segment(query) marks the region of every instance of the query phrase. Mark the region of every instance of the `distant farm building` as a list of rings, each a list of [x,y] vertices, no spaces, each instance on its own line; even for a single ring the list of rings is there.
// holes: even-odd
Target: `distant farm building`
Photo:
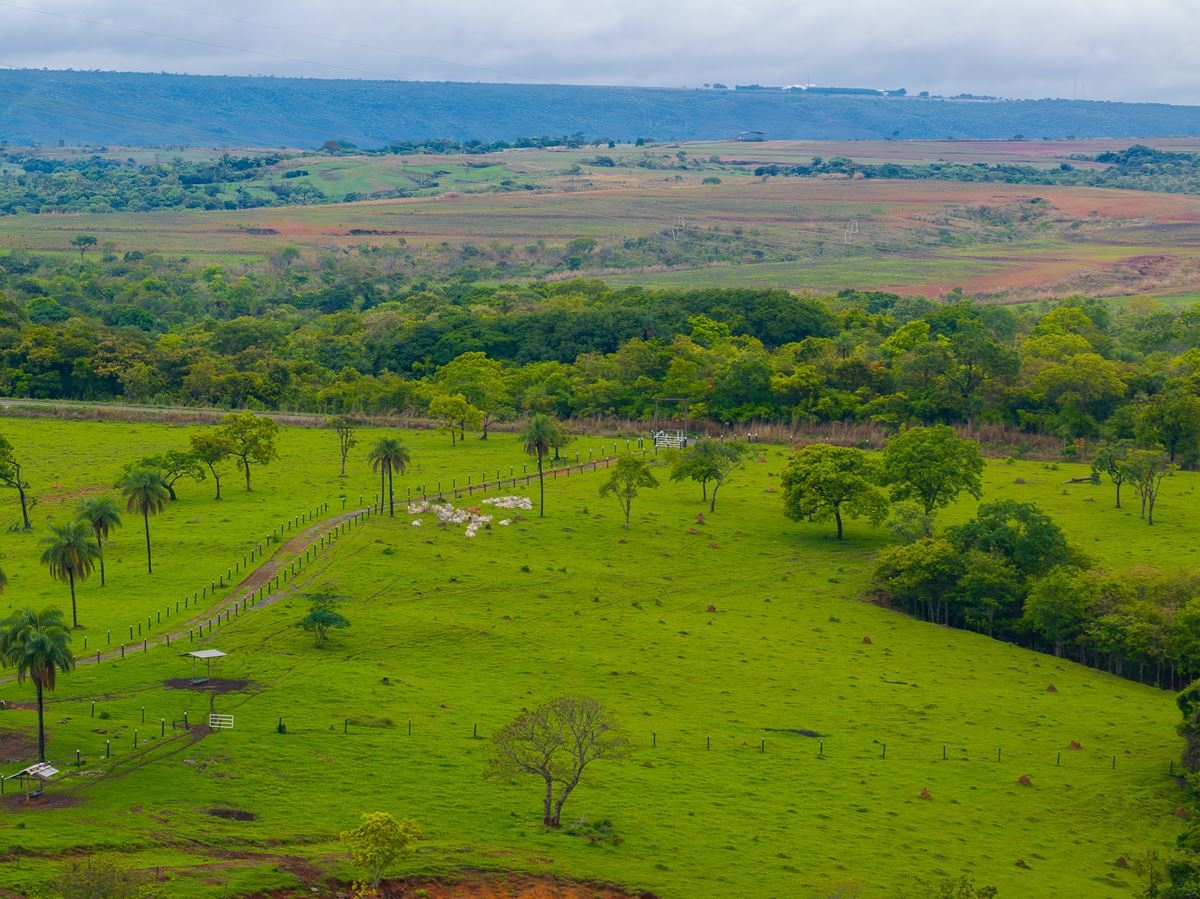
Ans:
[[[765,133],[761,131],[743,131],[737,136],[737,140],[743,142],[761,142],[765,141]]]

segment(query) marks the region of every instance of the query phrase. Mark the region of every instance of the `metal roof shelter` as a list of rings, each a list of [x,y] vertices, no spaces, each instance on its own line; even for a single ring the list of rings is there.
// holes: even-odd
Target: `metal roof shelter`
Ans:
[[[224,657],[228,654],[221,651],[213,649],[206,649],[188,652],[187,655],[192,656],[192,684],[199,684],[208,681],[211,674],[211,663],[213,659]],[[197,678],[196,671],[196,664],[197,660],[206,660],[206,670],[204,676]]]
[[[22,787],[26,789],[26,798],[30,799],[41,795],[46,782],[53,776],[60,772],[47,762],[38,762],[12,775],[0,779],[5,780],[20,779]],[[32,789],[25,786],[27,778],[32,778],[38,785]]]

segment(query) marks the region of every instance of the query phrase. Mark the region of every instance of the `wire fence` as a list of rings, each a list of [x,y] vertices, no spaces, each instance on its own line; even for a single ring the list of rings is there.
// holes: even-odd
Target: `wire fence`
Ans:
[[[715,733],[647,730],[629,734],[630,750],[641,762],[697,762],[704,758],[756,758],[795,765],[844,765],[856,771],[889,768],[912,774],[928,773],[932,766],[961,771],[964,766],[1026,786],[1049,776],[1107,778],[1183,777],[1184,772],[1174,759],[1108,747],[1052,746],[1025,741],[1002,745],[889,737],[887,741],[846,738],[792,729],[715,727]],[[69,776],[65,789],[79,789],[100,780],[95,776],[116,773],[183,749],[202,739],[243,742],[247,733],[259,748],[265,735],[276,734],[280,739],[299,740],[319,752],[331,740],[357,741],[356,753],[403,752],[406,746],[420,754],[457,752],[477,758],[479,743],[491,740],[491,725],[423,721],[413,717],[390,718],[371,715],[340,717],[306,714],[292,718],[259,711],[239,712],[242,697],[233,705],[220,703],[220,694],[203,690],[189,695],[209,694],[210,711],[198,714],[165,701],[130,709],[128,701],[91,701],[86,707],[91,720],[106,725],[83,734],[76,748],[59,753],[51,762]],[[77,782],[71,775],[88,775]]]

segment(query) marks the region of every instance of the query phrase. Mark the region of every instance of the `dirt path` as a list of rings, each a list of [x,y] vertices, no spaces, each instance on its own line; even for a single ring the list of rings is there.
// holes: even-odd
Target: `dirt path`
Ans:
[[[369,507],[335,515],[294,534],[235,585],[231,585],[225,594],[216,599],[205,609],[189,610],[189,617],[153,637],[145,637],[140,648],[132,641],[124,646],[80,653],[76,658],[76,665],[93,665],[146,651],[150,648],[203,637],[206,624],[210,633],[221,626],[222,615],[226,623],[255,608],[273,604],[294,591],[285,585],[288,577],[297,577],[309,560],[308,553],[312,549],[314,561],[318,552],[328,547],[323,541],[332,535],[340,536],[343,525],[366,522],[371,516],[385,514]],[[535,473],[456,489],[426,498],[438,502],[453,502],[503,489],[506,483],[529,486],[538,477]],[[614,458],[607,456],[585,462],[546,470],[542,478],[550,480],[610,467]],[[0,684],[12,681],[13,676],[0,678]],[[406,508],[406,502],[400,502],[401,509]],[[276,580],[283,572],[283,581]]]
[[[306,552],[345,524],[357,520],[364,521],[376,512],[369,508],[339,514],[315,524],[279,544],[274,553],[203,611],[194,611],[190,617],[165,632],[143,640],[143,648],[128,643],[123,654],[121,647],[76,655],[76,666],[93,665],[146,651],[150,648],[183,641],[198,630],[203,637],[205,624],[212,630],[214,621],[224,615],[228,621],[255,608],[272,604],[293,591],[282,586],[257,599],[256,594],[273,582],[278,573],[299,563],[303,567]],[[0,684],[14,680],[14,676],[0,678]]]

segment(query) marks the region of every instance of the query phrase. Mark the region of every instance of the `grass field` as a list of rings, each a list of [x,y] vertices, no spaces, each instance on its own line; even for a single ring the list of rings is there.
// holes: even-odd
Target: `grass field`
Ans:
[[[171,878],[173,897],[235,895],[353,876],[336,834],[375,809],[417,819],[427,838],[395,873],[520,870],[617,883],[666,897],[843,895],[855,885],[870,897],[922,895],[917,882],[967,873],[1009,896],[1134,896],[1138,878],[1116,860],[1171,845],[1181,796],[1167,772],[1179,749],[1172,695],[969,634],[933,627],[859,601],[883,533],[852,521],[841,544],[828,526],[785,521],[776,490],[786,448],[764,445],[708,512],[695,485],[665,484],[638,497],[626,532],[615,502],[596,496],[604,471],[559,476],[547,484],[547,513],[466,536],[423,515],[367,518],[311,557],[274,603],[248,609],[196,643],[157,646],[64,675],[48,707],[49,755],[66,772],[44,807],[7,799],[0,807],[0,886],[21,895],[50,880],[63,859],[85,851],[118,850]],[[337,475],[336,437],[321,429],[284,429],[279,462],[256,471],[249,495],[231,472],[218,505],[208,484],[181,484],[180,499],[151,523],[156,573],[146,576],[140,522],[130,517],[109,546],[108,587],[91,578],[78,591],[88,649],[204,588],[287,519],[327,503],[331,513],[371,503],[379,486],[364,459],[375,434],[362,431],[344,480]],[[36,498],[34,533],[0,536],[9,608],[67,602],[67,593],[35,561],[46,522],[65,518],[78,497],[106,491],[125,460],[186,443],[189,427],[10,419],[1,429],[25,458]],[[488,736],[522,709],[568,691],[594,695],[606,704],[633,745],[629,760],[596,764],[564,810],[564,820],[612,821],[619,843],[541,830],[538,785],[483,780]],[[1073,467],[990,463],[984,499],[1035,499],[1090,553],[1111,566],[1192,564],[1196,542],[1195,475],[1179,475],[1164,489],[1153,530],[1111,504],[1110,488],[1066,484]],[[398,494],[521,472],[525,460],[511,434],[451,446],[443,434],[411,432],[413,467],[397,484]],[[340,592],[350,626],[319,651],[293,624],[307,609],[301,593],[325,585]],[[223,649],[213,676],[247,683],[223,695],[164,686],[191,673],[184,651],[199,646]],[[235,715],[236,727],[192,741],[171,722],[203,720],[211,710]],[[0,711],[0,740],[29,748],[33,711]],[[614,443],[582,438],[570,447],[583,460],[612,452]],[[173,615],[151,626],[151,640],[186,627]],[[31,687],[5,683],[0,698],[29,703]],[[971,516],[972,501],[947,511],[946,522]],[[16,520],[15,496],[6,495],[3,520]],[[246,812],[246,821],[213,816],[213,810]]]

